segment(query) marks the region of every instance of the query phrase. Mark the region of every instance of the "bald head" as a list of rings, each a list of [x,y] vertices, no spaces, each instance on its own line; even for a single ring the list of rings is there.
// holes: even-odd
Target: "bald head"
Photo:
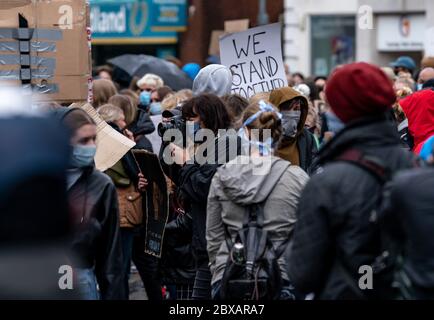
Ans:
[[[423,84],[424,84],[428,81],[432,79],[434,79],[434,68],[430,67],[426,67],[428,68],[424,68],[420,73],[418,83]]]

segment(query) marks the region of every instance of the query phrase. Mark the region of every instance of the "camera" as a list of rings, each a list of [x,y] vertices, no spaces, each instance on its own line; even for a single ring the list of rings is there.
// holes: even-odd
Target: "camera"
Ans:
[[[175,130],[179,131],[182,135],[182,140],[179,140],[179,134],[178,137],[173,137],[172,140],[174,141],[163,141],[164,144],[167,144],[171,142],[181,147],[185,148],[187,144],[186,131],[186,123],[185,119],[183,119],[181,115],[170,117],[168,122],[163,122],[159,124],[157,129],[158,131],[159,136],[163,138],[165,133],[169,130]]]

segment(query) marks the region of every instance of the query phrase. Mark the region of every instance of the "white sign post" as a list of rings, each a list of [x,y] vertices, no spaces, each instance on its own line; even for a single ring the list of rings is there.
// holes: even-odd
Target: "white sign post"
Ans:
[[[282,57],[281,42],[281,27],[280,23],[276,23],[268,25],[250,29],[246,31],[226,35],[220,38],[220,51],[221,63],[232,70],[233,76],[232,93],[248,98],[258,93],[271,91],[288,85]]]

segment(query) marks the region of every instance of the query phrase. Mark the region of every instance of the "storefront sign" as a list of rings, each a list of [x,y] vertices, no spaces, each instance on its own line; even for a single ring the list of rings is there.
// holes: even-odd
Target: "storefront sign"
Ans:
[[[426,22],[425,15],[421,14],[410,14],[399,16],[395,15],[387,16],[379,16],[377,19],[376,30],[377,28],[377,47],[379,51],[423,51],[424,49],[425,36]]]

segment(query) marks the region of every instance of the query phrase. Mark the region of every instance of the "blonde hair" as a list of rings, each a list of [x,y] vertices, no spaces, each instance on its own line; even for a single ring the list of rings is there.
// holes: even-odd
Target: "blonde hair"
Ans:
[[[125,115],[121,108],[118,107],[111,104],[105,104],[97,109],[97,111],[103,120],[107,122],[107,123],[121,120]]]
[[[139,80],[137,81],[137,85],[140,89],[141,88],[146,85],[154,88],[152,89],[154,90],[159,89],[159,88],[164,86],[164,82],[160,76],[154,74],[148,73]]]
[[[109,99],[113,96],[117,94],[117,90],[113,82],[109,80],[102,79],[98,79],[93,81],[93,104],[94,108],[97,108],[107,103]]]
[[[109,99],[108,104],[110,104],[118,107],[121,108],[124,114],[127,126],[131,124],[136,118],[137,108],[133,106],[132,99],[132,98],[128,97],[130,96],[117,94],[118,95],[115,95]]]
[[[282,132],[281,122],[279,117],[277,113],[277,109],[273,106],[275,112],[269,111],[263,112],[258,116],[259,117],[247,126],[248,129],[255,129],[259,130],[259,137],[255,137],[256,140],[263,142],[264,137],[263,132],[265,130],[270,130],[272,139],[276,142],[280,139]],[[259,105],[259,101],[258,103],[250,104],[244,111],[242,118],[244,123],[252,116],[261,110]]]
[[[165,110],[170,110],[175,108],[180,104],[181,104],[186,101],[191,99],[193,96],[192,90],[184,89],[176,93],[168,94],[162,102],[162,109]]]
[[[267,103],[271,102],[270,101],[270,93],[268,92],[261,92],[263,93],[258,93],[254,95],[249,99],[249,103],[252,104],[257,104],[262,100]]]

